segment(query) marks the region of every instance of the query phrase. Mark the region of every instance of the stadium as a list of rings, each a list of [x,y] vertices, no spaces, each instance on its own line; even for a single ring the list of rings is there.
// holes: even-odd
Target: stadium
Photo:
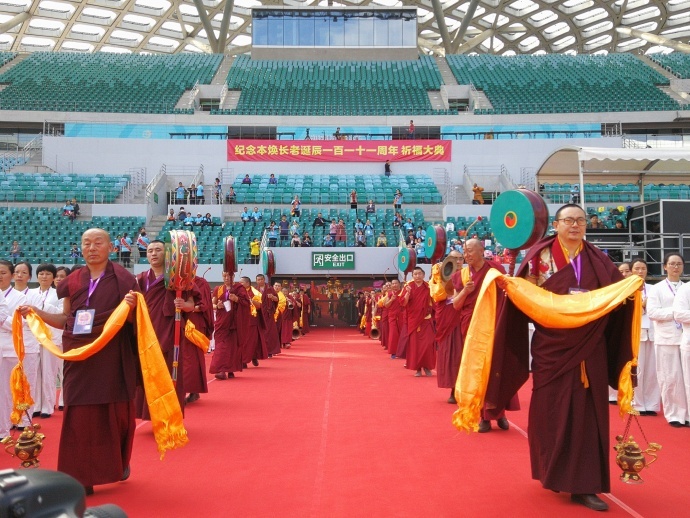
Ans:
[[[429,278],[432,264],[473,236],[481,240],[487,256],[508,268],[520,265],[526,249],[512,257],[496,234],[505,223],[491,213],[500,194],[518,189],[533,190],[547,205],[549,229],[560,205],[579,203],[595,226],[586,236],[616,264],[643,257],[653,282],[665,279],[665,257],[673,251],[690,257],[690,153],[690,0],[462,0],[281,2],[253,0],[3,0],[0,4],[0,249],[1,259],[70,266],[86,264],[77,245],[84,231],[95,226],[108,231],[114,246],[109,258],[136,275],[150,270],[145,247],[151,239],[165,239],[170,230],[194,230],[198,251],[198,273],[215,286],[222,284],[229,236],[237,272],[252,279],[266,273],[285,286],[308,289],[314,308],[310,323],[318,332],[347,332],[359,325],[355,297],[396,277],[404,281],[418,264]],[[358,491],[367,494],[361,514],[407,516],[411,512],[392,503],[387,513],[362,480],[341,492],[319,465],[314,499],[290,498],[284,515],[341,516]],[[608,502],[618,511],[638,516],[662,515],[626,488]],[[670,480],[673,466],[661,470],[670,488],[651,482],[668,499],[666,511],[678,510],[673,487],[690,474]],[[264,508],[255,502],[237,508],[251,515],[280,514],[280,500],[271,498]],[[115,501],[134,515],[156,515],[140,496],[130,509],[111,492],[97,501]],[[430,507],[437,516],[458,515],[455,499],[443,497]],[[574,516],[582,511],[547,502],[548,511]],[[527,503],[525,515],[540,512]],[[508,447],[525,445],[522,436]],[[142,468],[153,477],[156,467]],[[530,498],[543,498],[529,488]]]

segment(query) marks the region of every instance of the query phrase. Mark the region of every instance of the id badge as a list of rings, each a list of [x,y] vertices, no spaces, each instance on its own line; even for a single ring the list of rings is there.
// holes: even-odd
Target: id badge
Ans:
[[[92,332],[93,324],[95,316],[95,309],[87,309],[85,310],[77,310],[75,317],[75,322],[72,334],[76,335],[79,334],[89,334]]]
[[[574,294],[585,293],[589,292],[589,290],[580,288],[578,287],[571,287],[569,290],[569,294]]]

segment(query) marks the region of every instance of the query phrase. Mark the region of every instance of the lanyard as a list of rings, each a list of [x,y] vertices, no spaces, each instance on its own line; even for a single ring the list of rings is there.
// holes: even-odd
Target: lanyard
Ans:
[[[581,254],[579,254],[570,262],[572,262],[576,279],[578,288],[580,287],[581,281]]]
[[[676,292],[676,291],[669,281],[668,282],[668,277],[665,281],[667,285],[667,286],[672,293],[675,298]]]
[[[4,292],[4,297],[6,298],[12,290],[13,288],[11,285],[5,293]]]
[[[150,279],[151,275],[150,275],[153,270],[149,270],[149,273],[147,274],[146,283],[146,292],[148,292],[150,287],[155,286],[164,276],[164,274],[159,275],[153,282],[154,283],[150,283]]]
[[[50,288],[49,288],[43,292],[43,296],[41,300],[41,309],[44,309],[45,303],[46,300],[50,290]]]
[[[89,286],[86,303],[86,307],[90,306],[89,305],[90,298],[94,292],[98,285],[100,281],[104,276],[105,272],[104,272],[96,279],[90,279],[89,282]]]
[[[27,288],[24,288],[26,289],[21,292],[26,295],[27,294],[29,289],[27,285]]]

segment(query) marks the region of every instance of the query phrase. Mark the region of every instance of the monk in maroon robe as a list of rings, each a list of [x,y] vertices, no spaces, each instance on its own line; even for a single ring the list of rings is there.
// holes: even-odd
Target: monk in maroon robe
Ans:
[[[287,349],[291,347],[294,316],[293,310],[295,305],[294,300],[288,292],[287,288],[283,286],[282,291],[286,299],[286,306],[279,320],[280,324],[280,341],[283,347]]]
[[[474,238],[466,241],[464,249],[464,256],[468,266],[470,275],[466,286],[462,280],[462,270],[455,273],[452,278],[455,290],[453,306],[460,311],[460,327],[463,345],[464,344],[482,283],[487,272],[492,268],[497,269],[502,273],[506,271],[497,263],[484,259],[485,246],[481,240]],[[508,430],[510,425],[505,415],[506,407],[485,407],[482,411],[482,419],[479,425],[479,433],[486,433],[491,431],[491,421],[495,420],[499,428],[503,430]],[[520,410],[519,401],[516,395],[509,403],[507,410]],[[498,297],[497,302],[497,315],[500,311],[505,297]]]
[[[215,375],[216,379],[223,380],[234,377],[234,373],[242,371],[242,359],[237,322],[238,306],[242,305],[244,299],[244,305],[248,305],[248,301],[244,287],[240,283],[233,283],[233,273],[222,272],[224,284],[215,288],[212,300],[216,307],[216,316],[214,332],[215,348],[211,362],[209,372]]]
[[[306,335],[310,330],[310,325],[311,303],[310,297],[307,295],[304,289],[300,289],[300,293],[302,306],[301,319],[301,330],[303,335]]]
[[[267,357],[280,353],[280,342],[274,316],[277,307],[278,297],[273,287],[267,281],[263,274],[256,275],[256,288],[261,294],[261,304],[260,311],[258,315],[258,326],[259,334],[262,344],[262,349],[266,351]]]
[[[416,371],[415,376],[420,377],[422,368],[427,376],[431,376],[436,362],[434,346],[434,332],[431,319],[431,298],[428,284],[424,280],[424,271],[419,267],[415,267],[412,275],[413,279],[404,289],[402,304],[405,308],[407,314],[409,345],[406,368]]]
[[[402,295],[400,296],[401,304],[401,324],[399,338],[397,345],[397,349],[396,356],[398,358],[406,359],[409,342],[409,337],[407,321],[408,322],[407,312],[403,306],[402,308]]]
[[[540,480],[544,488],[571,493],[571,500],[596,510],[606,510],[608,506],[596,494],[610,492],[608,386],[616,387],[620,370],[631,359],[630,330],[634,304],[626,304],[604,317],[576,329],[551,329],[536,325],[531,344],[533,388],[529,414],[529,442],[533,478]],[[563,295],[584,290],[594,290],[615,283],[623,277],[606,255],[585,240],[586,214],[578,205],[565,205],[556,214],[554,226],[558,235],[541,240],[528,252],[517,275],[522,276],[551,292]],[[487,403],[499,406],[512,396],[528,377],[529,342],[527,319],[508,299],[498,321],[491,376],[486,396]]]
[[[78,361],[65,360],[63,386],[65,404],[58,456],[58,469],[72,476],[85,486],[86,494],[93,494],[93,486],[128,479],[135,426],[134,395],[140,374],[136,339],[133,328],[134,312],[130,311],[129,319],[103,349],[86,360]],[[131,309],[136,307],[136,298],[131,292],[139,289],[134,276],[119,265],[108,261],[113,248],[109,234],[101,229],[88,229],[82,236],[80,247],[87,266],[67,277],[58,287],[57,296],[64,300],[62,314],[50,314],[36,308],[20,306],[19,311],[25,316],[31,308],[49,325],[56,328],[64,328],[63,349],[69,351],[92,342],[100,335],[107,319],[124,298]],[[91,332],[87,334],[75,334],[75,323],[78,311],[95,311]]]
[[[398,344],[402,327],[402,318],[403,308],[400,303],[401,299],[400,294],[401,287],[400,282],[397,278],[391,281],[391,286],[386,295],[384,305],[387,310],[388,329],[387,346],[388,352],[394,360],[397,356]]]
[[[385,305],[386,295],[390,288],[390,283],[387,282],[383,285],[381,294],[377,299],[377,315],[380,317],[378,321],[379,333],[379,339],[381,346],[385,349],[387,344],[388,336],[388,321],[387,319],[388,309]]]
[[[206,373],[205,354],[202,349],[183,338],[182,354],[184,355],[183,376],[185,383],[185,389],[188,393],[185,403],[191,403],[197,401],[202,393],[207,393],[208,389]],[[195,325],[196,329],[210,340],[213,334],[214,316],[210,284],[202,277],[196,276],[194,282],[199,293],[199,298],[193,312],[188,315],[189,320]]]
[[[439,388],[450,388],[450,396],[447,403],[455,404],[454,390],[458,374],[463,348],[462,333],[460,327],[460,312],[452,306],[454,289],[451,289],[447,299],[434,303],[434,318],[436,330],[435,338],[437,346],[437,383]],[[460,252],[452,251],[448,256],[455,258],[458,268],[461,268],[465,258]]]
[[[181,297],[177,297],[174,291],[166,289],[164,279],[165,244],[159,240],[154,240],[147,247],[147,259],[152,267],[147,271],[140,273],[137,277],[138,288],[144,295],[154,329],[170,373],[172,374],[174,355],[174,341],[175,317],[176,307],[182,310],[181,329],[179,340],[180,347],[176,382],[175,386],[181,410],[184,410],[186,392],[184,380],[184,355],[182,351],[185,345],[189,346],[193,344],[182,344],[182,338],[187,315],[193,311],[195,306],[194,296],[199,297],[199,292],[188,291],[182,292]],[[137,418],[150,420],[150,416],[143,386],[137,389],[135,404]]]
[[[255,366],[258,366],[258,354],[260,354],[260,342],[257,317],[257,311],[252,300],[255,295],[251,286],[251,280],[247,277],[241,277],[240,282],[244,288],[248,302],[247,306],[241,305],[238,309],[238,319],[246,321],[245,332],[240,332],[239,336],[241,344],[243,367],[247,367],[250,362]]]

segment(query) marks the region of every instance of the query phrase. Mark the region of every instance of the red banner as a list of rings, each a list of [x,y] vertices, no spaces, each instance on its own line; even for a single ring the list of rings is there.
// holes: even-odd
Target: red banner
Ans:
[[[387,141],[337,140],[300,140],[286,141],[258,140],[227,140],[227,161],[270,161],[293,162],[379,162],[389,160],[397,162],[408,161],[441,161],[449,162],[451,158],[451,141],[443,140],[409,140]]]

